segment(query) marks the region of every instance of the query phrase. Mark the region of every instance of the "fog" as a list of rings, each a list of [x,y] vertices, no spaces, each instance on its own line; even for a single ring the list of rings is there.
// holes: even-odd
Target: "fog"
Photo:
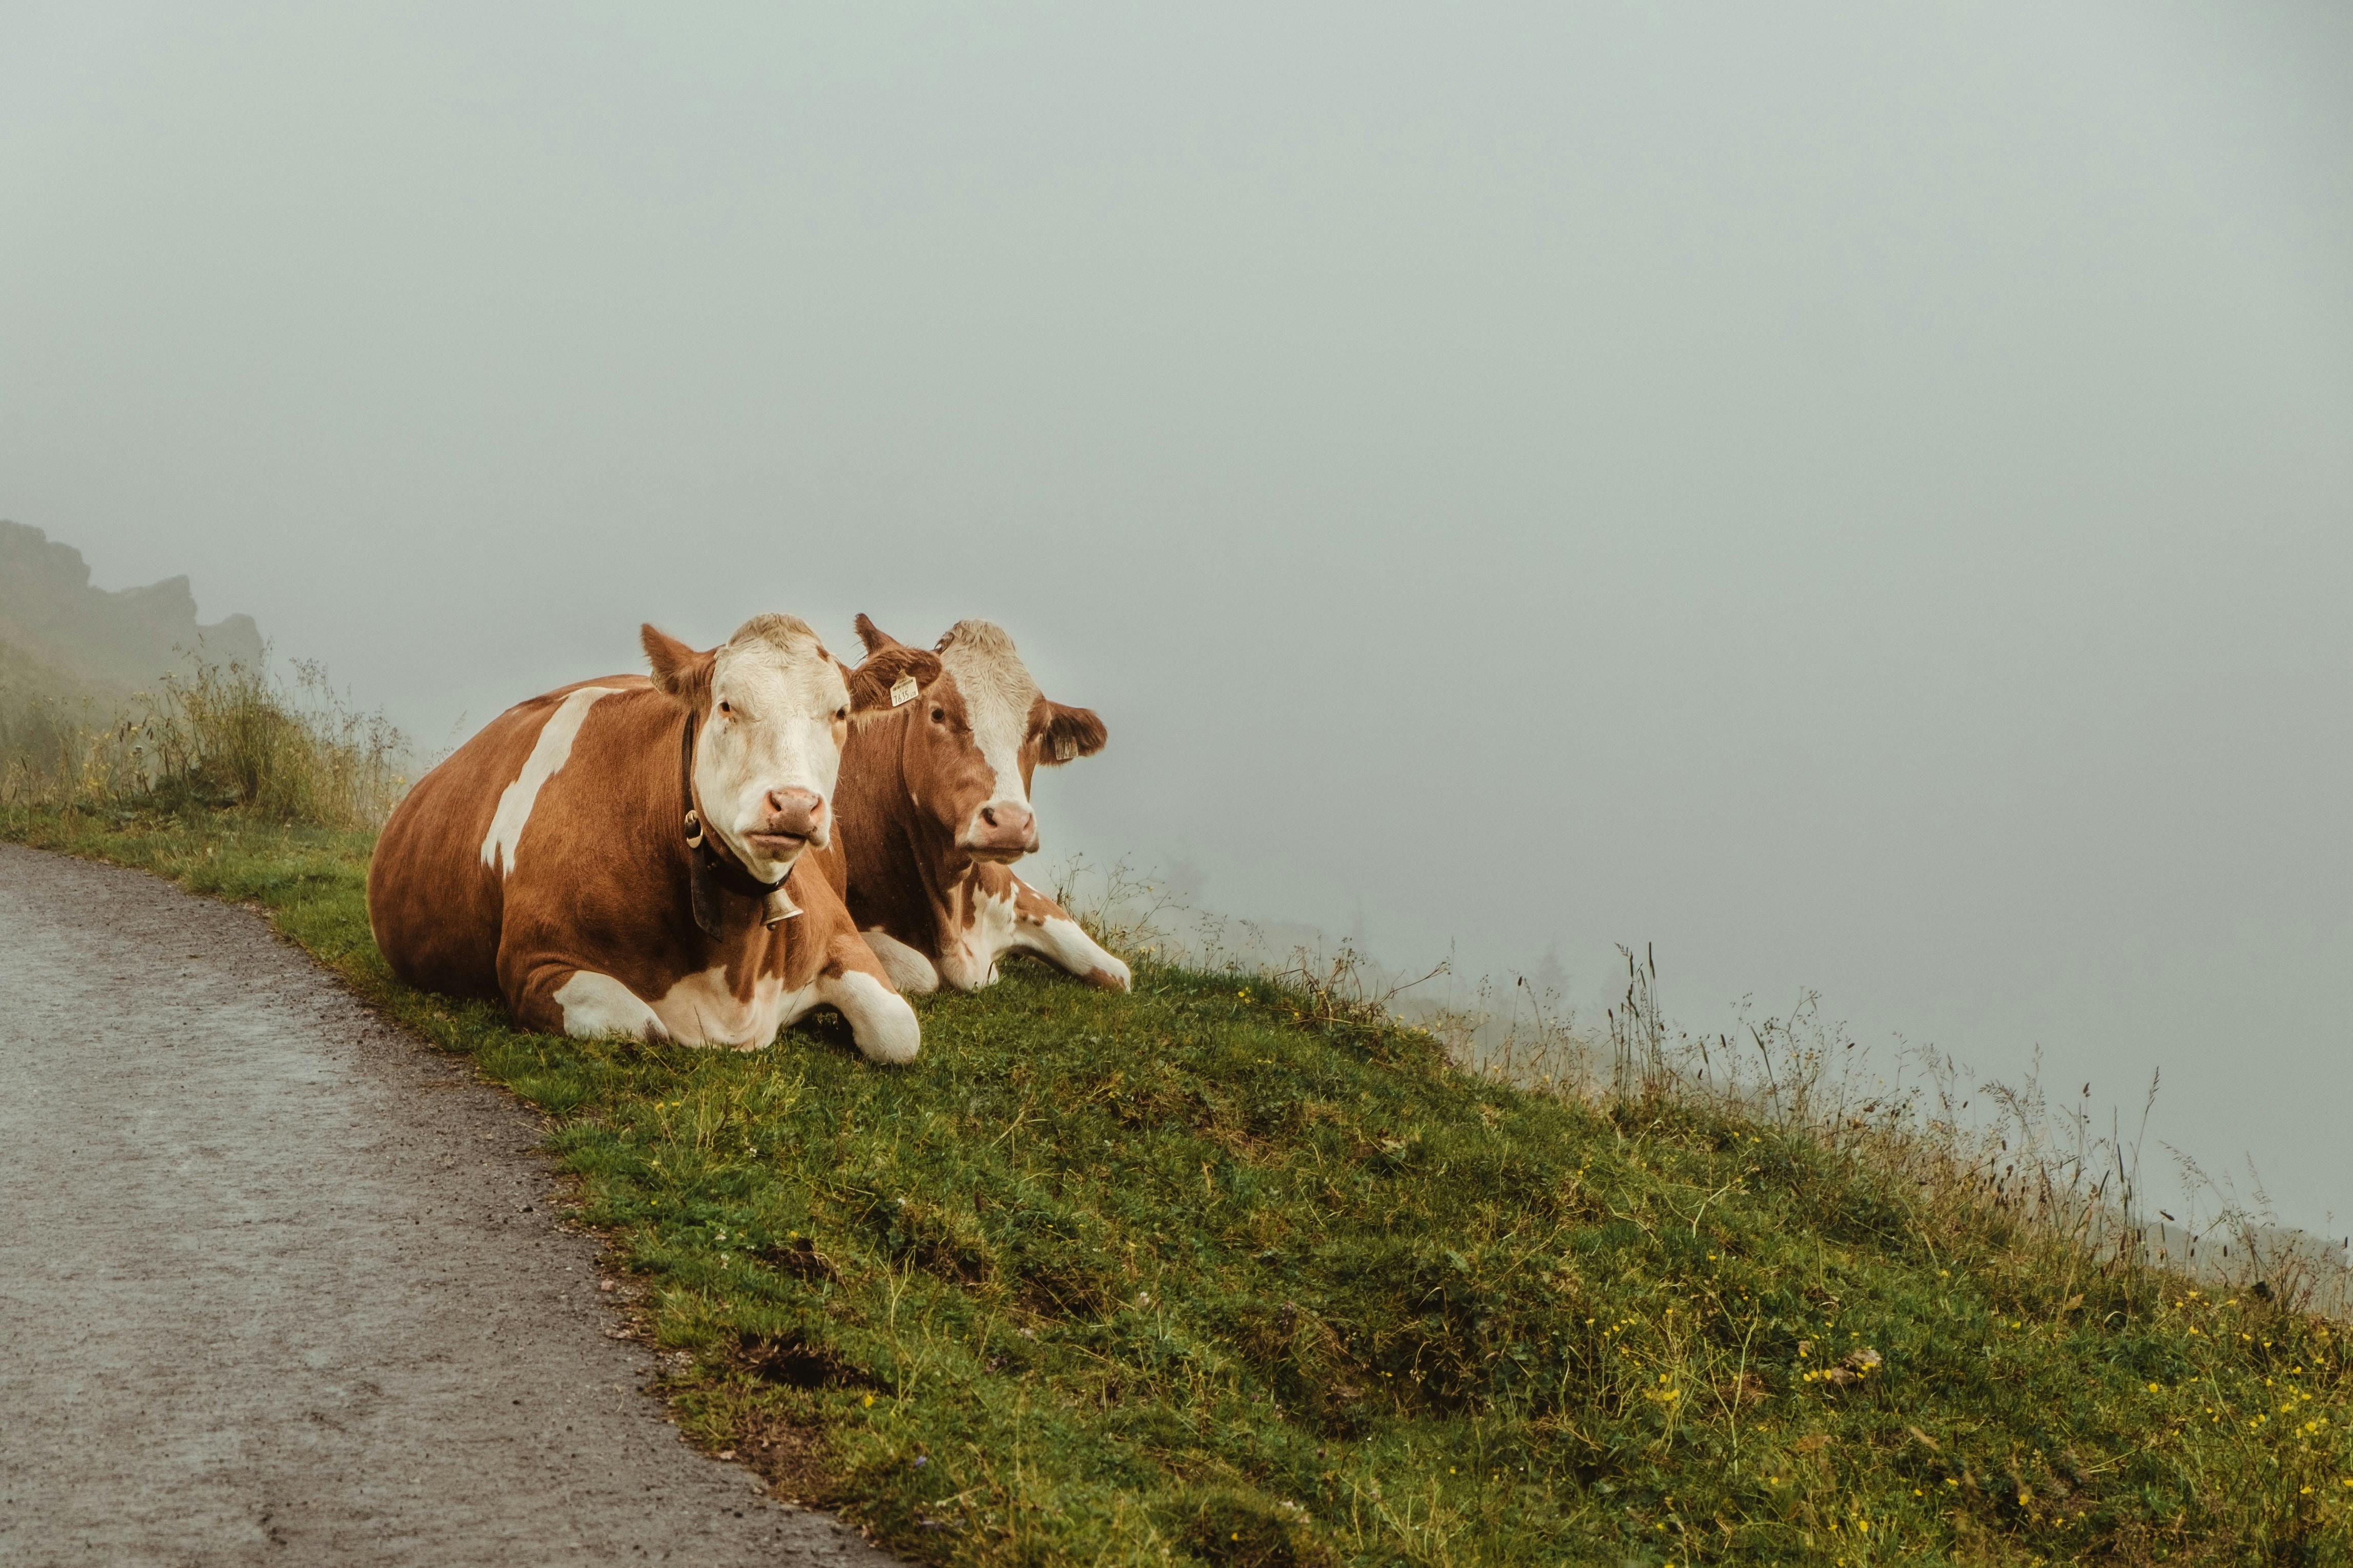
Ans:
[[[2250,1153],[2289,1220],[2353,1214],[2353,12],[2331,4],[2192,7],[2116,5],[848,8],[12,6],[0,13],[0,512],[82,549],[107,587],[190,573],[206,618],[239,610],[436,749],[551,684],[637,666],[640,620],[709,644],[756,610],[801,613],[847,654],[858,610],[912,642],[974,614],[1007,626],[1050,695],[1102,711],[1112,745],[1039,787],[1049,848],[1163,868],[1212,909],[1357,931],[1376,954],[1504,972],[1556,960],[1580,1005],[1607,994],[1618,942],[1655,943],[1673,1017],[1702,1029],[1815,988],[1868,1046],[1931,1041],[1996,1074],[2027,1067],[2131,1107],[2163,1069],[2151,1134],[2224,1167]]]

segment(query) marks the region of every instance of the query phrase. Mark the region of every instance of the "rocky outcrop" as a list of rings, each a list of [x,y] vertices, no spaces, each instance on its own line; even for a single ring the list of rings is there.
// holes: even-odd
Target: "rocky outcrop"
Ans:
[[[38,529],[0,520],[0,643],[12,645],[34,660],[88,682],[124,689],[146,686],[166,672],[185,669],[191,655],[210,663],[258,665],[264,656],[261,636],[250,616],[236,614],[211,625],[199,624],[188,577],[177,576],[151,585],[110,592],[91,585],[90,568],[78,550],[50,540]]]

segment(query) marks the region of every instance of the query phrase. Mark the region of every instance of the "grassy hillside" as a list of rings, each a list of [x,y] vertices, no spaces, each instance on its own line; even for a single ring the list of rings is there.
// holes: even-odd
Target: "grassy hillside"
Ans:
[[[2346,1562],[2353,1537],[2352,1369],[2328,1325],[2149,1273],[2105,1269],[1854,1153],[1657,1094],[1605,1109],[1501,1088],[1451,1069],[1426,1036],[1351,1024],[1268,984],[1144,965],[1134,996],[1107,996],[1023,965],[990,992],[923,1004],[924,1057],[910,1070],[870,1068],[823,1022],[749,1055],[569,1041],[511,1031],[491,1010],[410,993],[386,975],[361,904],[366,835],[256,825],[242,816],[16,814],[0,818],[7,837],[150,868],[203,892],[251,901],[391,1016],[541,1108],[586,1221],[607,1233],[642,1331],[669,1352],[668,1393],[686,1429],[799,1495],[835,1503],[901,1552],[944,1564],[1190,1562],[1215,1563]]]

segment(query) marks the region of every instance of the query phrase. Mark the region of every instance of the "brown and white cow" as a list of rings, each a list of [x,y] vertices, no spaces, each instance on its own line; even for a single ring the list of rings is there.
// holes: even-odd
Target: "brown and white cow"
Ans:
[[[833,658],[802,620],[771,614],[749,620],[720,648],[699,652],[648,626],[641,636],[654,677],[615,676],[568,686],[510,709],[422,778],[386,823],[371,863],[367,897],[375,938],[396,974],[423,989],[501,998],[521,1026],[581,1037],[613,1034],[751,1049],[770,1043],[780,1027],[821,1005],[839,1009],[867,1058],[895,1063],[913,1059],[921,1041],[917,1018],[848,917],[838,871],[821,854],[835,832],[831,800],[846,738],[856,716],[885,711],[895,679],[933,679],[939,661],[914,649],[853,673]]]
[[[901,990],[926,994],[944,983],[960,990],[976,990],[997,979],[998,961],[1008,952],[1031,952],[1096,985],[1124,991],[1131,984],[1129,967],[1090,938],[1060,906],[1014,876],[1009,864],[1038,847],[1037,824],[1029,792],[1034,768],[1095,753],[1107,741],[1105,725],[1092,711],[1059,705],[1044,697],[1002,629],[984,620],[959,621],[936,645],[936,675],[914,679],[905,661],[917,651],[889,637],[861,614],[855,625],[869,655],[858,674],[897,685],[890,712],[857,728],[846,744],[837,800],[849,910]]]

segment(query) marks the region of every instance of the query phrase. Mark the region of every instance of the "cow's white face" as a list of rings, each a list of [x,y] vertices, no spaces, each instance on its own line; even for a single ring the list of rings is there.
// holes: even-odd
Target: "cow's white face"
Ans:
[[[830,844],[831,805],[852,700],[841,668],[813,634],[796,622],[787,626],[748,627],[715,653],[704,720],[695,745],[694,784],[707,827],[755,879],[773,882],[787,873],[806,846]]]
[[[1034,767],[1093,753],[1104,743],[1104,726],[1092,711],[1064,707],[1044,697],[1001,627],[968,619],[951,628],[937,649],[938,676],[923,689],[921,703],[907,721],[899,765],[912,802],[960,852],[975,859],[1008,863],[1038,848],[1038,827],[1029,792]],[[906,655],[906,650],[862,617],[859,625],[872,660]]]
[[[944,679],[932,704],[961,745],[965,789],[951,808],[958,847],[983,858],[1011,859],[1036,848],[1039,837],[1028,791],[1036,753],[1034,731],[1041,693],[1008,638],[988,623],[962,623],[939,651]]]

